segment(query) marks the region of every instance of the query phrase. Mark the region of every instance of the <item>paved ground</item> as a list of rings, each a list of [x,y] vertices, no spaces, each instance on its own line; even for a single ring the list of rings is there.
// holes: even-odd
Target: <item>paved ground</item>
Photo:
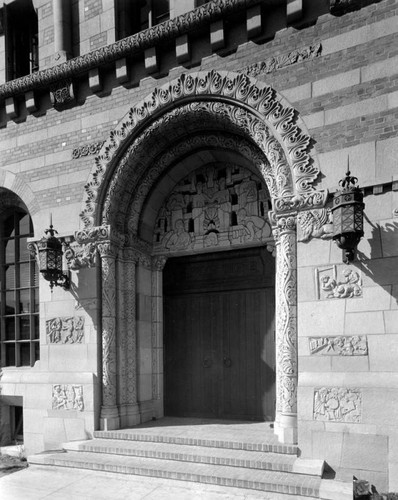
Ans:
[[[152,500],[253,500],[308,500],[308,497],[296,497],[236,488],[232,488],[192,483],[180,481],[136,476],[127,476],[113,473],[35,466],[0,478],[0,500],[37,500],[41,499],[62,500],[139,500],[143,499]]]

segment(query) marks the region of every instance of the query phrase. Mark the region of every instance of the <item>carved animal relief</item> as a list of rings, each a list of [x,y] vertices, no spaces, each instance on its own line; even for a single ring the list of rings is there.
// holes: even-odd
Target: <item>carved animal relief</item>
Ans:
[[[52,391],[52,409],[57,410],[75,410],[82,411],[84,410],[83,391],[83,387],[80,385],[72,385],[54,384]]]
[[[362,397],[361,392],[357,389],[340,388],[336,387],[328,388],[323,387],[315,389],[314,394],[314,401],[313,414],[314,420],[327,421],[333,421],[351,423],[357,423],[361,421],[362,409]]]
[[[365,336],[336,336],[332,337],[313,337],[309,339],[310,355],[323,355],[346,356],[364,356],[368,354],[367,340]]]
[[[46,330],[47,338],[49,343],[57,343],[61,344],[82,343],[84,340],[84,316],[78,316],[76,317],[58,317],[46,321]]]
[[[257,243],[266,241],[271,238],[271,227],[267,217],[268,205],[268,195],[264,186],[258,178],[245,169],[232,165],[224,165],[220,166],[213,164],[196,171],[177,185],[160,210],[156,223],[154,247],[156,253],[173,252],[190,249],[197,250],[212,247],[226,247],[235,246],[247,243]]]
[[[362,296],[362,281],[360,271],[350,267],[343,268],[340,273],[340,279],[337,275],[337,266],[332,266],[323,270],[315,269],[318,300],[319,299],[350,298]]]

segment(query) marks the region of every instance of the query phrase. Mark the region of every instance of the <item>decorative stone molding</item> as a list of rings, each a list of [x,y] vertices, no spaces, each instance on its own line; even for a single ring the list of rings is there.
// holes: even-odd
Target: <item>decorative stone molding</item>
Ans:
[[[343,388],[335,387],[329,388],[323,387],[314,389],[314,397],[313,416],[314,420],[325,421],[331,421],[349,423],[357,423],[361,422],[362,414],[362,395],[359,389]]]
[[[341,280],[338,282],[337,273],[337,266],[330,266],[332,267],[321,269],[316,269],[315,272],[318,299],[349,298],[362,296],[362,280],[360,271],[350,267],[344,267],[341,271]]]
[[[50,93],[51,101],[53,105],[56,109],[62,109],[68,105],[74,102],[75,97],[74,96],[73,85],[70,79],[58,81],[50,86]]]
[[[82,385],[66,384],[68,385],[60,384],[54,384],[52,388],[52,410],[74,410],[83,411],[84,409],[83,389]]]
[[[72,159],[77,159],[90,155],[94,155],[98,154],[101,148],[104,143],[104,141],[100,141],[102,142],[97,142],[89,144],[86,144],[72,150]]]
[[[311,208],[323,207],[325,204],[327,199],[328,193],[325,189],[320,191],[314,191],[310,193],[300,194],[275,198],[274,203],[274,209],[277,214],[283,213]]]
[[[325,208],[309,210],[300,212],[297,217],[298,225],[298,241],[303,242],[308,242],[311,238],[330,239],[333,237],[333,229],[332,214],[330,210]]]
[[[71,242],[73,243],[68,244],[65,250],[64,255],[69,269],[76,270],[89,267],[87,268],[95,267],[97,260],[97,248],[96,243],[92,242],[85,244],[80,245],[76,242]]]
[[[327,337],[309,337],[309,347],[311,355],[348,356],[364,356],[368,355],[368,348],[366,336],[331,336]]]
[[[330,0],[330,11],[332,15],[340,16],[353,11],[358,10],[364,6],[372,3],[376,3],[381,0]]]
[[[60,64],[31,74],[6,83],[0,86],[0,98],[4,98],[36,89],[48,87],[58,81],[72,78],[87,73],[92,69],[107,64],[143,51],[151,47],[176,38],[191,31],[229,15],[257,4],[261,0],[218,0],[206,4],[194,10],[126,38]]]
[[[204,249],[236,246],[264,242],[271,238],[271,227],[267,216],[269,196],[265,187],[259,178],[245,169],[232,164],[208,164],[204,167],[196,170],[177,184],[161,208],[155,224],[154,241],[154,253],[175,253],[184,250],[200,250]]]
[[[114,161],[125,147],[126,143],[138,126],[143,126],[152,116],[171,105],[175,107],[174,113],[178,113],[177,101],[184,99],[180,106],[190,106],[190,113],[208,109],[208,114],[214,115],[223,113],[230,123],[242,131],[242,122],[245,132],[259,145],[271,164],[270,179],[277,183],[278,171],[283,164],[289,169],[294,180],[293,185],[285,190],[276,183],[278,197],[296,194],[308,194],[314,191],[312,184],[318,175],[319,169],[311,160],[307,151],[310,145],[310,138],[300,130],[296,123],[295,110],[283,104],[273,89],[242,74],[220,72],[214,71],[182,75],[175,80],[154,91],[143,101],[134,106],[111,134],[101,150],[101,155],[96,158],[90,181],[86,186],[85,208],[81,216],[87,228],[98,222],[100,216],[96,200],[101,198],[98,192],[105,188],[105,173],[109,174],[108,170],[113,168]],[[206,96],[218,97],[218,102],[206,102]],[[272,183],[266,180],[270,190]],[[235,101],[235,105],[230,105],[231,99]],[[263,120],[259,120],[258,115],[263,116]],[[193,103],[186,105],[188,99]],[[193,102],[200,97],[200,102]]]
[[[252,64],[238,71],[252,77],[256,77],[262,74],[268,74],[291,65],[318,57],[322,54],[322,46],[320,42],[318,43],[297,49],[285,54],[283,54],[271,57],[263,61]]]
[[[85,318],[81,315],[76,317],[57,317],[46,321],[46,334],[49,343],[70,344],[76,343],[77,344],[81,344],[84,340],[84,328]]]

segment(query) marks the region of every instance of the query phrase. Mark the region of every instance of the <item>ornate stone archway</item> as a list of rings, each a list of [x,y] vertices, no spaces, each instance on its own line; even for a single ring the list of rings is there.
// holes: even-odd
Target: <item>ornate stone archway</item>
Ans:
[[[272,200],[273,210],[270,216],[277,249],[276,305],[277,395],[275,431],[282,442],[295,442],[297,438],[297,378],[296,219],[299,211],[324,206],[327,193],[315,189],[313,184],[319,173],[316,160],[310,148],[310,140],[295,112],[272,88],[245,75],[212,71],[184,75],[154,91],[143,101],[131,108],[104,144],[97,158],[86,189],[82,219],[85,228],[76,234],[76,239],[89,250],[96,249],[100,252],[102,267],[102,367],[103,401],[101,413],[101,425],[105,428],[116,428],[120,426],[121,413],[137,405],[136,394],[126,388],[118,388],[121,400],[117,401],[117,372],[121,365],[127,372],[127,379],[134,379],[134,366],[127,366],[125,351],[133,355],[135,340],[135,306],[128,302],[134,291],[135,277],[130,270],[129,283],[122,292],[123,310],[116,311],[116,296],[120,287],[116,274],[116,260],[129,263],[132,270],[137,261],[152,270],[153,295],[155,303],[162,299],[159,290],[160,274],[165,259],[152,257],[151,243],[143,236],[140,224],[146,201],[155,183],[185,151],[210,142],[222,147],[239,148],[239,153],[252,164],[255,171],[265,180]],[[128,339],[122,336],[117,342],[116,317],[120,323],[129,322],[132,333]],[[166,128],[168,132],[168,148],[162,147],[162,132]],[[207,131],[201,128],[199,116],[203,116]],[[153,329],[158,323],[154,317]],[[192,138],[187,139],[187,130]]]

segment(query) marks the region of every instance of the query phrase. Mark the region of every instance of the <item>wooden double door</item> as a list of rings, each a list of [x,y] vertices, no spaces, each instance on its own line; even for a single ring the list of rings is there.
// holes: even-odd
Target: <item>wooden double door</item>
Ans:
[[[242,419],[247,420],[273,420],[275,399],[274,290],[274,260],[263,248],[246,250],[172,259],[167,263],[164,273],[164,290],[165,414],[171,416]]]

